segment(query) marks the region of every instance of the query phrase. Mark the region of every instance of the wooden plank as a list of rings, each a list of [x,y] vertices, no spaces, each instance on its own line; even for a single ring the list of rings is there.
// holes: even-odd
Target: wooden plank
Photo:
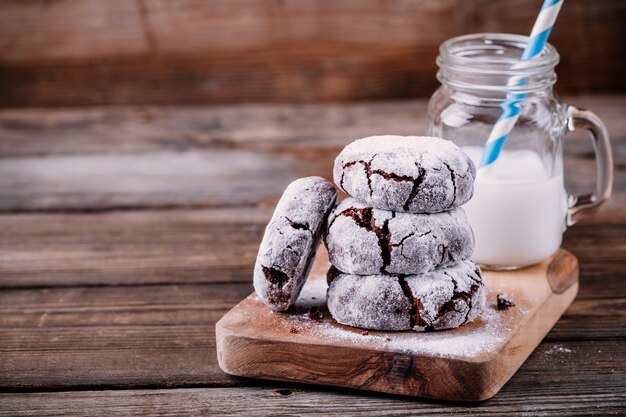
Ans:
[[[280,148],[266,149],[189,149],[181,151],[166,150],[126,153],[13,157],[0,159],[0,212],[49,211],[101,211],[122,209],[189,207],[209,207],[274,204],[288,183],[299,177],[311,175],[331,176],[333,160],[342,146],[314,147],[285,146]],[[570,165],[575,172],[570,172],[568,183],[576,190],[586,189],[595,172],[594,159],[577,157]],[[615,175],[616,204],[606,206],[608,217],[623,219],[623,205],[618,194],[626,190],[626,166],[620,162],[625,157],[618,153]]]
[[[85,58],[112,55],[127,55],[143,53],[148,47],[142,28],[140,15],[137,2],[128,2],[121,0],[111,0],[104,5],[96,1],[56,1],[48,3],[37,1],[20,4],[3,3],[0,7],[0,32],[2,36],[0,43],[0,54],[5,62],[31,61],[37,57],[50,59],[80,57]]]
[[[40,0],[27,2],[4,2],[0,7],[0,106],[48,106],[114,103],[165,103],[176,104],[256,101],[299,101],[401,98],[430,95],[437,85],[435,59],[439,44],[450,37],[467,33],[490,32],[527,33],[536,16],[537,6],[535,0],[518,0],[513,8],[509,3],[471,0],[380,2],[373,0],[345,0],[319,3],[297,2],[211,1],[188,0],[182,3],[147,0],[139,2],[58,0],[51,2]],[[559,89],[570,92],[625,92],[624,63],[617,52],[624,49],[624,4],[610,0],[571,0],[561,14],[551,40],[559,48],[563,63],[559,68]]]
[[[131,290],[119,287],[75,287],[52,290],[1,291],[0,316],[0,388],[69,387],[187,386],[191,385],[236,384],[238,380],[227,376],[219,370],[216,359],[214,324],[223,312],[252,290],[250,285],[213,285],[205,286],[161,286],[135,287]]]
[[[251,292],[251,284],[214,284],[210,285],[158,285],[136,289],[117,287],[87,287],[3,290],[0,299],[8,305],[0,311],[2,315],[0,323],[5,330],[12,329],[106,326],[112,327],[128,325],[141,326],[154,326],[178,324],[186,326],[216,322],[227,311]],[[625,337],[626,333],[620,322],[626,315],[624,308],[626,297],[605,299],[591,299],[577,298],[545,339],[552,342],[591,339],[617,339]],[[145,295],[142,299],[141,290]]]
[[[0,291],[0,341],[0,374],[5,375],[6,389],[35,389],[132,387],[257,385],[256,381],[230,379],[218,371],[215,361],[213,326],[216,318],[250,291],[248,271],[257,249],[250,239],[259,238],[271,207],[265,209],[162,210],[84,214],[21,214],[0,216],[4,233],[0,234],[0,278],[14,280],[15,285],[49,285],[85,283],[200,282],[235,280],[247,283],[233,288],[228,285],[150,286],[133,288],[99,287],[19,289]],[[598,412],[598,401],[607,413],[624,411],[623,362],[624,267],[623,194],[619,194],[608,208],[569,231],[564,244],[582,255],[582,294],[539,348],[540,362],[532,357],[494,401],[504,400],[494,414],[517,411],[562,414],[565,405],[574,413]],[[198,397],[182,399],[208,407],[209,413],[254,409],[254,403],[246,403],[256,389],[211,390],[217,405]],[[73,393],[51,412],[85,414],[85,407],[101,415],[115,391],[105,399],[95,400],[86,393]],[[50,412],[49,398],[14,396],[0,398],[0,410],[8,399],[18,398],[20,411],[35,403]],[[324,410],[331,411],[338,395],[307,388],[307,400],[327,405]],[[128,411],[147,410],[152,397],[144,393],[140,403],[115,402]],[[416,403],[386,398],[403,404],[396,412],[414,412]],[[262,409],[271,415],[285,409],[283,404],[270,403]],[[424,411],[450,413],[448,407],[426,404]],[[350,404],[363,404],[362,395],[348,392]],[[381,410],[373,404],[355,411]],[[260,389],[264,394],[279,396],[274,390]],[[160,410],[171,410],[166,398]],[[5,409],[7,415],[16,415],[15,408]],[[186,403],[175,411],[187,412]],[[539,399],[529,405],[529,398]]]
[[[572,227],[566,232],[564,246],[570,249],[576,253],[580,253],[581,258],[583,262],[590,260],[598,263],[605,262],[607,265],[626,262],[626,239],[623,238],[626,234],[626,224],[619,225],[613,224],[603,225],[595,223],[589,224],[583,223]],[[612,248],[607,252],[606,248]]]
[[[273,149],[291,146],[318,148],[341,147],[355,138],[392,132],[399,134],[422,134],[426,131],[427,99],[402,102],[375,102],[343,104],[324,104],[288,105],[266,104],[258,105],[173,107],[133,107],[121,106],[68,109],[0,109],[0,156],[36,156],[62,154],[83,154],[144,151],[149,150],[182,150],[192,148],[226,148]],[[626,99],[618,95],[617,108],[626,107]],[[609,117],[612,123],[617,123],[619,116]],[[608,109],[607,103],[601,109]]]
[[[557,323],[543,341],[588,340],[599,340],[605,338],[613,338],[617,339],[625,336],[623,319],[626,306],[626,298],[590,299],[577,298]],[[578,292],[583,291],[582,287]]]
[[[106,286],[102,287],[75,287],[4,289],[0,294],[2,302],[0,307],[2,328],[6,331],[10,329],[46,329],[82,327],[171,326],[178,324],[182,327],[196,325],[213,325],[229,309],[252,292],[252,282],[244,284],[176,285],[156,285],[133,287]]]
[[[211,207],[271,205],[276,202],[288,184],[298,178],[311,175],[331,176],[332,163],[340,148],[322,149],[302,149],[288,147],[277,151],[222,150],[153,151],[134,154],[80,155],[0,159],[0,212],[26,212],[105,211],[125,209],[166,208],[204,208]],[[626,170],[618,166],[615,176],[616,205],[606,206],[610,218],[616,214],[623,220],[623,205],[618,195],[626,190]],[[579,178],[585,180],[595,162],[588,160],[578,164]]]
[[[15,156],[36,156],[134,152],[154,150],[221,149],[280,149],[290,146],[301,148],[339,148],[356,138],[379,134],[391,133],[405,135],[426,133],[427,100],[340,104],[275,105],[270,104],[258,105],[178,107],[127,107],[121,106],[72,109],[0,109],[0,155],[4,158]],[[626,155],[626,120],[622,117],[626,109],[626,96],[565,96],[564,101],[591,109],[603,119],[612,135],[613,145],[616,155]],[[568,133],[565,149],[569,154],[592,158],[592,149],[585,132]]]
[[[250,283],[253,265],[264,228],[272,213],[272,209],[231,209],[140,211],[87,214],[3,215],[0,219],[0,286],[41,286],[94,284],[131,285],[146,283],[178,283],[239,281]]]
[[[218,364],[228,374],[247,377],[343,387],[451,401],[481,401],[494,397],[544,338],[575,298],[578,291],[578,261],[571,253],[561,250],[552,258],[532,267],[510,272],[487,271],[483,273],[487,303],[480,317],[468,324],[443,332],[417,333],[413,332],[371,331],[365,334],[360,330],[341,325],[331,318],[326,306],[326,276],[317,276],[305,283],[301,296],[294,306],[296,311],[317,308],[323,316],[318,318],[274,314],[256,295],[251,295],[230,310],[216,325]],[[514,301],[516,307],[504,312],[495,307],[496,297],[503,292]],[[323,271],[328,261],[321,248],[312,270]]]
[[[608,415],[622,415],[626,408],[625,383],[620,374],[625,373],[624,361],[613,361],[588,364],[572,370],[571,359],[607,348],[602,344],[593,345],[589,342],[575,348],[570,345],[542,345],[496,397],[479,404],[463,404],[453,405],[389,395],[376,395],[336,388],[330,389],[288,384],[265,387],[227,388],[208,388],[161,390],[98,391],[0,394],[0,415],[12,416],[33,415],[44,416],[155,415],[177,416],[198,415],[225,416],[240,415],[261,416],[290,415],[377,416],[384,410],[385,415],[402,416],[440,416],[511,415],[554,416],[570,415],[583,416]],[[606,354],[625,354],[617,349],[613,343]]]
[[[0,287],[78,285],[128,285],[166,283],[250,282],[253,265],[264,228],[273,210],[271,206],[264,208],[235,208],[188,210],[161,210],[117,211],[102,213],[42,214],[5,214],[0,217]],[[564,246],[572,251],[580,258],[582,291],[578,298],[626,297],[626,289],[623,285],[626,245],[625,212],[626,196],[620,195],[610,210],[604,210],[572,228],[565,235]]]
[[[215,322],[229,309],[252,291],[249,281],[244,284],[162,285],[122,287],[71,287],[4,289],[0,292],[0,388],[40,389],[81,387],[150,387],[203,385],[226,386],[251,382],[226,376],[218,368],[215,347]],[[577,354],[567,355],[564,360],[550,365],[548,357],[533,355],[527,364],[533,370],[528,377],[535,380],[541,366],[546,366],[546,379],[574,378],[584,386],[584,380],[601,381],[596,362],[618,372],[626,363],[623,359],[626,311],[623,307],[626,297],[594,300],[578,298],[547,338],[549,346],[573,350]],[[623,280],[604,284],[617,293],[623,286]]]
[[[287,184],[299,177],[331,172],[331,157],[318,158],[304,164],[295,152],[287,153],[256,152],[244,150],[197,150],[180,152],[166,151],[156,151],[137,154],[82,155],[45,158],[0,159],[0,211],[43,210],[103,210],[154,207],[207,207],[241,205],[257,205],[267,199],[276,200],[282,193]]]

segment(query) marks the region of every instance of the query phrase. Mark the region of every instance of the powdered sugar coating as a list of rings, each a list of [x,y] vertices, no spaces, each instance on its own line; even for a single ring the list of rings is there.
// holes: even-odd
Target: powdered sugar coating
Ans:
[[[338,205],[329,217],[328,226],[325,242],[331,263],[341,271],[352,274],[367,275],[383,273],[392,274],[414,274],[428,271],[470,258],[474,249],[474,236],[468,220],[462,208],[456,208],[447,212],[428,214],[416,214],[390,211],[373,208],[352,198],[347,198]]]
[[[353,197],[374,207],[382,209],[415,213],[435,213],[458,207],[467,202],[472,196],[476,170],[471,158],[450,141],[433,137],[385,135],[369,137],[352,142],[337,156],[334,165],[333,174],[336,185]]]
[[[385,275],[375,275],[363,276],[340,274],[330,283],[327,295],[327,302],[329,310],[335,320],[342,324],[369,329],[400,330],[410,329],[410,316],[411,304],[408,298],[404,296],[397,277]]]
[[[481,312],[485,304],[486,289],[482,281],[480,269],[472,261],[462,261],[452,266],[421,274],[405,276],[381,275],[364,276],[338,273],[335,270],[329,278],[330,283],[327,295],[327,305],[334,319],[340,323],[351,326],[375,330],[409,330],[422,331],[454,328],[474,320]]]
[[[485,304],[486,289],[483,283],[480,268],[471,261],[465,260],[447,268],[405,278],[406,283],[415,302],[419,301],[422,307],[418,309],[418,316],[413,330],[422,331],[431,328],[435,330],[454,328],[474,320],[481,312]]]
[[[325,226],[327,217],[336,200],[337,192],[331,183],[320,177],[307,177],[292,182],[286,189],[278,203],[271,219],[267,226],[259,250],[254,270],[254,287],[259,297],[266,305],[274,310],[281,311],[287,310],[296,300],[309,272]]]

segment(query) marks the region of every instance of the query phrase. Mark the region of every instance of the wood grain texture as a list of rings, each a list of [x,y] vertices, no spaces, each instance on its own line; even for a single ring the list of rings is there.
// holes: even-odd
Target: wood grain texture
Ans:
[[[6,158],[0,160],[0,212],[28,212],[101,211],[155,208],[194,208],[271,205],[275,203],[290,182],[303,176],[320,175],[328,178],[332,171],[332,161],[342,147],[333,148],[283,149],[261,151],[244,149],[224,150],[153,151],[135,154],[75,155],[44,157]],[[570,177],[572,181],[587,180],[592,174],[586,174],[595,164],[592,159],[577,160],[576,171],[582,174]],[[626,170],[618,167],[615,173],[615,194],[626,192]],[[623,197],[617,196],[613,203],[606,206],[605,210],[611,210],[622,218]]]
[[[233,208],[113,211],[101,213],[5,214],[0,217],[0,287],[78,285],[128,285],[170,283],[249,282],[253,265],[264,228],[273,211],[273,207],[257,208]],[[624,207],[614,202],[614,207],[604,208],[590,220],[577,225],[566,233],[564,245],[581,258],[581,284],[585,290],[578,298],[626,297],[626,288],[622,285],[626,252],[626,226],[617,223],[620,216],[626,217]]]
[[[251,284],[227,285],[214,284],[201,286],[182,286],[170,285],[126,288],[120,287],[76,287],[36,290],[0,291],[0,341],[0,387],[4,389],[13,388],[129,387],[174,386],[236,384],[236,380],[224,375],[216,365],[214,324],[227,309],[251,291]]]
[[[5,289],[0,292],[0,387],[4,389],[67,389],[78,387],[105,388],[209,385],[213,386],[254,385],[258,382],[229,377],[218,369],[214,330],[216,321],[251,291],[251,283],[239,284],[163,285],[120,287],[70,287]],[[567,378],[568,383],[584,384],[586,379],[602,383],[604,377],[589,359],[591,355],[611,376],[622,357],[626,327],[620,324],[626,319],[625,298],[613,299],[577,299],[545,339],[551,349],[532,366],[528,378],[535,381],[540,368],[549,373],[549,379]],[[562,359],[546,368],[551,355]]]
[[[325,248],[320,248],[308,280],[305,284],[300,298],[294,306],[296,314],[279,314],[270,310],[253,294],[229,311],[216,325],[217,350],[219,367],[229,374],[263,379],[320,384],[452,401],[483,401],[495,395],[528,357],[573,301],[578,291],[578,262],[571,253],[561,251],[542,263],[522,270],[507,272],[483,271],[487,293],[487,304],[480,317],[471,323],[445,332],[416,333],[412,332],[367,332],[337,323],[329,314],[325,302],[328,260]],[[506,294],[516,305],[505,311],[496,310],[494,304],[497,294]],[[307,308],[314,307],[323,312],[323,317],[317,320],[307,317]]]
[[[207,385],[211,386],[256,385],[256,381],[230,377],[218,369],[214,330],[216,321],[252,290],[250,283],[240,284],[162,285],[123,287],[75,287],[4,289],[0,293],[0,389],[71,389],[75,387],[90,387],[94,389],[141,387]],[[586,380],[598,387],[608,378],[618,378],[623,365],[626,311],[626,298],[576,300],[548,335],[542,353],[533,354],[519,372],[527,375],[527,382],[558,380],[583,387]],[[540,373],[546,371],[545,379]]]
[[[320,148],[341,147],[355,138],[390,132],[407,135],[426,132],[427,100],[414,100],[340,104],[317,104],[283,105],[279,104],[181,107],[141,106],[119,106],[70,109],[0,109],[0,153],[3,157],[18,156],[42,156],[82,154],[99,154],[164,150],[209,149],[251,149]],[[621,121],[619,110],[626,107],[626,97],[598,99],[583,96],[582,101],[607,116],[615,129]]]
[[[249,101],[301,101],[428,97],[437,86],[435,60],[439,44],[450,37],[467,33],[490,32],[528,33],[536,16],[537,4],[532,0],[519,0],[513,3],[478,0],[409,0],[405,1],[345,0],[317,3],[237,0],[167,2],[161,0],[121,1],[38,0],[26,2],[3,2],[0,6],[0,106],[48,106],[138,103],[163,104],[217,103]],[[559,68],[559,89],[568,92],[625,92],[626,88],[622,75],[624,68],[625,33],[622,23],[626,10],[623,2],[608,0],[572,0],[563,8],[551,39],[562,55],[562,64]]]
[[[130,284],[176,282],[247,281],[266,220],[286,183],[300,175],[317,174],[329,176],[331,163],[339,149],[355,137],[392,131],[403,135],[425,131],[425,100],[420,101],[341,105],[265,106],[232,106],[189,108],[108,108],[61,110],[0,110],[0,211],[17,212],[0,216],[0,286]],[[622,116],[626,108],[625,97],[585,97],[565,98],[576,105],[592,108],[602,116],[612,134],[616,163],[615,193],[610,203],[566,232],[564,245],[581,259],[583,297],[626,297],[626,290],[619,284],[623,278],[626,246],[626,124]],[[566,171],[571,189],[585,191],[592,184],[595,167],[589,141],[581,131],[567,137]],[[41,215],[32,211],[60,212]],[[132,209],[132,214],[119,209]]]
[[[552,260],[546,268],[546,275],[551,291],[555,294],[562,294],[567,290],[575,283],[579,281],[579,263],[577,258],[567,251],[559,250],[554,256]],[[577,271],[574,275],[571,271]]]
[[[619,383],[596,386],[591,384],[586,387],[568,386],[558,383],[545,385],[530,381],[523,383],[517,374],[499,395],[485,403],[456,405],[384,395],[371,396],[366,393],[338,388],[326,389],[320,387],[279,385],[273,387],[219,388],[160,390],[96,391],[45,393],[0,394],[0,416],[98,416],[105,415],[134,416],[187,416],[191,415],[226,416],[274,416],[309,415],[374,417],[381,415],[381,409],[388,416],[416,416],[435,417],[452,415],[464,417],[479,415],[561,416],[565,414],[579,416],[622,415],[626,406],[623,393],[624,385]],[[554,362],[555,354],[546,354],[545,347],[538,349]]]
[[[329,160],[324,161],[324,168],[312,164],[302,165],[294,155],[242,150],[195,150],[178,152],[166,151],[156,151],[139,154],[76,155],[60,156],[52,158],[31,158],[5,159],[0,161],[0,208],[6,211],[19,211],[23,206],[32,210],[54,210],[62,207],[73,210],[123,209],[140,207],[179,207],[183,206],[208,207],[231,205],[254,205],[269,197],[279,196],[289,183],[296,178],[330,170]]]
[[[87,214],[37,214],[0,216],[0,286],[44,286],[67,285],[131,285],[153,283],[250,282],[252,267],[265,226],[272,213],[271,209],[225,208],[200,210],[175,210],[121,211]]]
[[[88,154],[102,154],[165,150],[238,148],[255,149],[315,148],[341,147],[353,139],[370,135],[390,133],[405,135],[423,134],[426,130],[428,100],[387,101],[341,104],[334,103],[318,104],[282,105],[278,104],[201,106],[178,107],[168,106],[120,106],[54,109],[0,109],[0,157]],[[563,97],[565,102],[593,110],[604,120],[611,135],[617,158],[623,158],[626,150],[626,120],[622,117],[626,109],[626,97],[618,95],[572,95]],[[584,131],[576,131],[568,134],[565,149],[568,154],[587,158],[592,156],[592,149]]]
[[[362,105],[348,105],[325,108],[317,106],[287,106],[268,108],[251,106],[181,110],[153,109],[154,115],[145,119],[135,110],[61,111],[39,119],[41,111],[5,111],[0,116],[1,149],[0,168],[0,212],[43,211],[83,211],[169,207],[205,207],[273,204],[290,181],[305,175],[330,176],[333,159],[343,146],[358,137],[378,133],[424,134],[425,100],[420,102],[375,104],[372,108]],[[615,193],[626,191],[626,148],[626,128],[621,116],[626,109],[626,100],[620,97],[597,107],[615,136],[616,156]],[[571,157],[566,160],[567,180],[573,189],[585,189],[592,185],[596,166],[588,142],[569,137],[566,146]],[[605,207],[607,219],[625,219],[622,197],[617,195],[615,201]],[[599,101],[572,98],[574,102],[591,107]],[[272,120],[266,126],[262,119]],[[581,139],[585,132],[577,132]]]
[[[323,170],[341,146],[355,137],[394,130],[403,134],[423,132],[425,101],[289,106],[282,105],[193,107],[109,107],[51,110],[0,110],[0,164],[31,166],[43,159],[47,180],[25,175],[30,181],[15,182],[3,177],[0,199],[21,201],[0,214],[0,360],[0,391],[14,391],[0,397],[0,414],[9,415],[100,415],[114,413],[133,415],[253,414],[258,415],[312,414],[379,415],[382,409],[396,415],[622,415],[626,410],[625,361],[626,267],[626,126],[624,97],[586,97],[565,97],[570,103],[595,110],[609,125],[616,159],[616,193],[610,203],[566,232],[564,246],[579,256],[581,271],[579,296],[528,360],[496,397],[477,406],[455,405],[351,391],[229,377],[218,369],[214,337],[215,321],[252,290],[249,277],[258,242],[281,186],[277,183],[251,193],[252,200],[244,200],[247,179],[225,170],[222,177],[242,187],[231,198],[203,176],[208,168],[177,167],[183,172],[169,175],[169,166],[146,168],[140,175],[125,167],[139,194],[126,186],[127,195],[108,185],[108,193],[86,187],[110,177],[126,179],[103,169],[95,179],[87,164],[52,181],[64,159],[122,155],[128,162],[155,161],[154,155],[179,155],[179,162],[200,149],[199,161],[216,160],[206,155],[214,151],[272,154],[274,167],[263,166],[264,174]],[[584,133],[570,134],[565,144],[573,187],[582,191],[593,182],[593,154]],[[168,175],[171,186],[181,188],[180,194],[161,188],[146,196],[139,185]],[[203,198],[191,195],[206,181]],[[16,393],[16,391],[67,390],[53,393]],[[179,388],[162,390],[139,390],[135,388]],[[217,207],[202,208],[209,201]]]

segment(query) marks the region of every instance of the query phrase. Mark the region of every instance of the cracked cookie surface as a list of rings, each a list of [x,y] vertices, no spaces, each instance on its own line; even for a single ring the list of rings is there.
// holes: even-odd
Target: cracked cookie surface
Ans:
[[[271,219],[266,228],[258,253],[254,270],[254,287],[259,298],[269,307],[277,311],[287,310],[296,300],[307,277],[326,225],[327,218],[336,200],[337,192],[331,183],[320,177],[307,177],[292,182],[286,189],[278,203]]]
[[[329,218],[325,242],[329,255],[330,262],[341,271],[352,274],[367,275],[383,273],[392,274],[414,274],[428,271],[470,258],[474,248],[474,236],[468,220],[462,208],[456,208],[451,211],[431,214],[416,214],[390,211],[373,208],[352,198],[347,198],[336,207]]]
[[[344,274],[334,268],[329,271],[327,299],[328,307],[334,319],[341,324],[373,330],[404,330],[425,331],[455,328],[472,321],[478,316],[484,307],[486,290],[479,267],[467,259],[446,268],[415,275],[358,275]]]
[[[469,156],[451,142],[440,138],[412,136],[398,136],[389,135],[369,137],[355,141],[345,147],[335,160],[333,174],[336,185],[353,197],[374,207],[389,210],[416,213],[434,213],[452,209],[466,203],[472,196],[476,169]]]

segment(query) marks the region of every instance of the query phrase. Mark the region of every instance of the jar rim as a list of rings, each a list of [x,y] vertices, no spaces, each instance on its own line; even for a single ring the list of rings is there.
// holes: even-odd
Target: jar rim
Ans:
[[[480,33],[454,37],[441,44],[437,61],[438,66],[473,73],[526,76],[535,75],[552,71],[559,61],[559,55],[554,46],[547,42],[539,55],[529,60],[523,61],[519,59],[529,40],[529,36],[501,33]],[[513,50],[519,50],[519,53],[512,56],[506,54],[506,49]]]

